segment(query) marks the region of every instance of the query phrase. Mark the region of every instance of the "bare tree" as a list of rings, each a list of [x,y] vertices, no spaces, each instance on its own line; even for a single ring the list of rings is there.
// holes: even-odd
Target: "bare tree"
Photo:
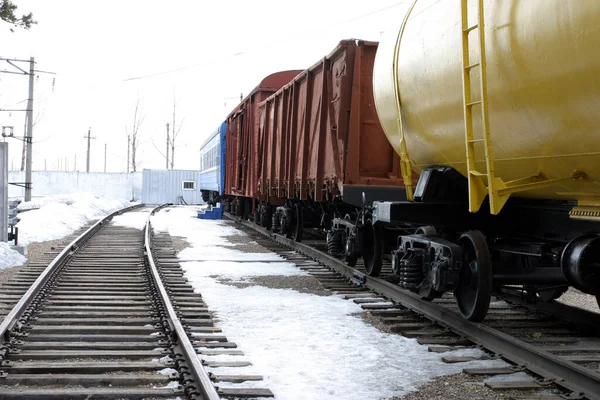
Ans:
[[[181,130],[185,118],[182,119],[179,125],[179,127],[176,127],[176,108],[178,101],[175,100],[175,92],[174,95],[173,119],[173,121],[171,139],[171,153],[170,166],[173,170],[174,166],[175,142]]]
[[[139,129],[145,118],[145,113],[144,115],[140,106],[139,96],[135,105],[133,123],[131,133],[128,133],[128,129],[126,125],[126,133],[128,137],[130,144],[131,148],[131,152],[130,163],[132,172],[136,172],[137,168],[141,163],[136,157],[140,142]]]

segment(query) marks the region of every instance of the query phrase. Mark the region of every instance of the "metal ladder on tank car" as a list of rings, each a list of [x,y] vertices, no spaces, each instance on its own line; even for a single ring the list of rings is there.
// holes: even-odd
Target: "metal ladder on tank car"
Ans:
[[[569,176],[547,179],[540,173],[506,182],[495,176],[495,162],[489,125],[487,83],[484,8],[484,0],[477,0],[477,22],[473,25],[469,25],[469,0],[461,0],[461,19],[463,59],[462,61],[463,103],[465,132],[465,138],[469,200],[469,212],[478,212],[487,194],[489,195],[490,213],[495,215],[499,213],[511,194],[545,187],[557,182],[574,179],[585,179],[585,175],[577,171]],[[470,57],[470,32],[478,31],[478,48],[480,57],[478,61],[472,63]],[[480,70],[480,77],[479,88],[480,96],[478,100],[472,99],[471,80],[471,70]],[[485,173],[476,169],[476,147],[477,143],[483,143],[485,154]],[[480,107],[482,131],[480,137],[475,137],[473,125],[473,109],[476,105]]]
[[[461,0],[462,43],[463,57],[462,73],[463,89],[463,101],[468,188],[469,194],[469,212],[478,212],[487,194],[489,197],[491,214],[497,214],[507,200],[509,195],[499,197],[498,192],[498,186],[504,186],[502,180],[495,177],[495,164],[492,145],[492,141],[489,127],[488,108],[486,63],[484,13],[484,0],[476,0],[478,16],[477,21],[474,25],[469,25],[469,0]],[[480,57],[478,61],[471,63],[470,50],[470,35],[472,31],[477,31]],[[477,69],[481,72],[479,86],[480,98],[476,100],[472,99],[471,72]],[[476,147],[477,143],[483,143],[485,154],[485,173],[476,169]],[[480,137],[475,137],[473,125],[473,109],[476,105],[480,107],[482,131]]]

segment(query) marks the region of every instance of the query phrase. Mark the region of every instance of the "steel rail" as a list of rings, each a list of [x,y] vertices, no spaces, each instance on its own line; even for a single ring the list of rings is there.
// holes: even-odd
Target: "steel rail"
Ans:
[[[153,210],[148,217],[145,229],[145,248],[150,269],[156,285],[158,289],[164,306],[167,313],[167,319],[172,331],[176,336],[177,342],[181,347],[184,356],[198,385],[204,400],[219,400],[220,398],[208,374],[202,365],[190,340],[177,315],[161,278],[155,263],[150,241],[150,235],[151,225],[150,220],[154,213],[167,205],[163,205]]]
[[[369,276],[345,265],[342,261],[302,243],[296,242],[273,233],[248,221],[244,221],[225,213],[227,217],[276,241],[327,265],[354,282],[378,292],[399,303],[435,321],[477,344],[481,345],[498,356],[545,378],[540,384],[540,389],[547,383],[554,383],[559,386],[590,399],[600,399],[600,374],[547,352],[540,350],[528,343],[489,327],[484,324],[467,321],[457,314],[437,304],[423,300],[419,296],[383,279]]]
[[[60,252],[58,256],[51,262],[30,287],[19,301],[4,318],[0,325],[0,337],[3,345],[10,341],[10,333],[17,323],[26,309],[30,306],[31,302],[40,292],[43,287],[54,273],[63,265],[65,261],[96,233],[99,228],[114,217],[128,211],[144,206],[144,204],[139,204],[118,210],[104,217],[89,228],[82,234],[76,238]]]

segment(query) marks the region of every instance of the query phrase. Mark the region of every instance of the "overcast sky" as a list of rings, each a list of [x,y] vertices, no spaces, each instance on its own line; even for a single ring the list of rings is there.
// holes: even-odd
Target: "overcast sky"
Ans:
[[[57,75],[39,73],[35,80],[33,170],[74,169],[84,172],[87,141],[83,138],[90,126],[92,132],[91,171],[102,171],[104,167],[104,148],[107,144],[107,172],[125,172],[127,149],[126,128],[131,132],[135,104],[138,99],[145,118],[140,128],[141,146],[138,155],[141,168],[165,168],[166,122],[172,123],[173,103],[177,102],[176,124],[181,130],[176,142],[175,169],[197,169],[199,146],[239,101],[240,92],[245,95],[267,75],[281,70],[306,69],[331,51],[340,40],[350,38],[379,41],[382,33],[401,18],[409,0],[305,0],[301,2],[278,0],[239,0],[203,1],[197,0],[115,0],[93,1],[71,0],[15,0],[20,14],[32,12],[38,23],[29,30],[16,29],[12,34],[7,23],[0,22],[0,57],[26,59],[35,57],[37,70],[53,72]],[[24,109],[27,104],[28,76],[0,73],[0,109]],[[15,127],[15,135],[23,136],[25,113],[1,111],[0,125]],[[22,143],[15,139],[9,139],[10,166],[19,169]],[[3,60],[0,70],[15,70]]]

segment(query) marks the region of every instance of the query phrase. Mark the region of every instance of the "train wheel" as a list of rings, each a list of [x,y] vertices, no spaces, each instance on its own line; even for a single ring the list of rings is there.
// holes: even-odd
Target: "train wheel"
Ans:
[[[382,267],[383,245],[381,229],[372,225],[372,221],[368,219],[363,228],[363,247],[362,252],[366,271],[369,276],[379,276]]]
[[[281,221],[280,216],[281,215],[276,212],[274,212],[273,214],[272,212],[271,227],[271,231],[274,233],[279,233],[280,231]]]
[[[303,212],[302,207],[300,203],[296,203],[294,206],[295,220],[294,226],[292,228],[292,238],[297,242],[302,242],[303,228],[304,225],[303,220]]]
[[[415,234],[418,234],[432,236],[437,236],[437,231],[435,227],[431,226],[421,226],[423,227],[419,227],[416,231]]]
[[[458,285],[455,291],[456,301],[462,315],[466,319],[472,321],[482,321],[487,313],[491,299],[492,281],[492,275],[491,260],[487,244],[482,233],[478,231],[471,231],[464,234],[460,237],[460,241],[463,251],[463,264]]]
[[[332,256],[337,257],[343,252],[343,245],[342,241],[343,237],[342,231],[336,229],[334,230],[330,230],[327,234],[326,240],[327,246],[328,254]]]

